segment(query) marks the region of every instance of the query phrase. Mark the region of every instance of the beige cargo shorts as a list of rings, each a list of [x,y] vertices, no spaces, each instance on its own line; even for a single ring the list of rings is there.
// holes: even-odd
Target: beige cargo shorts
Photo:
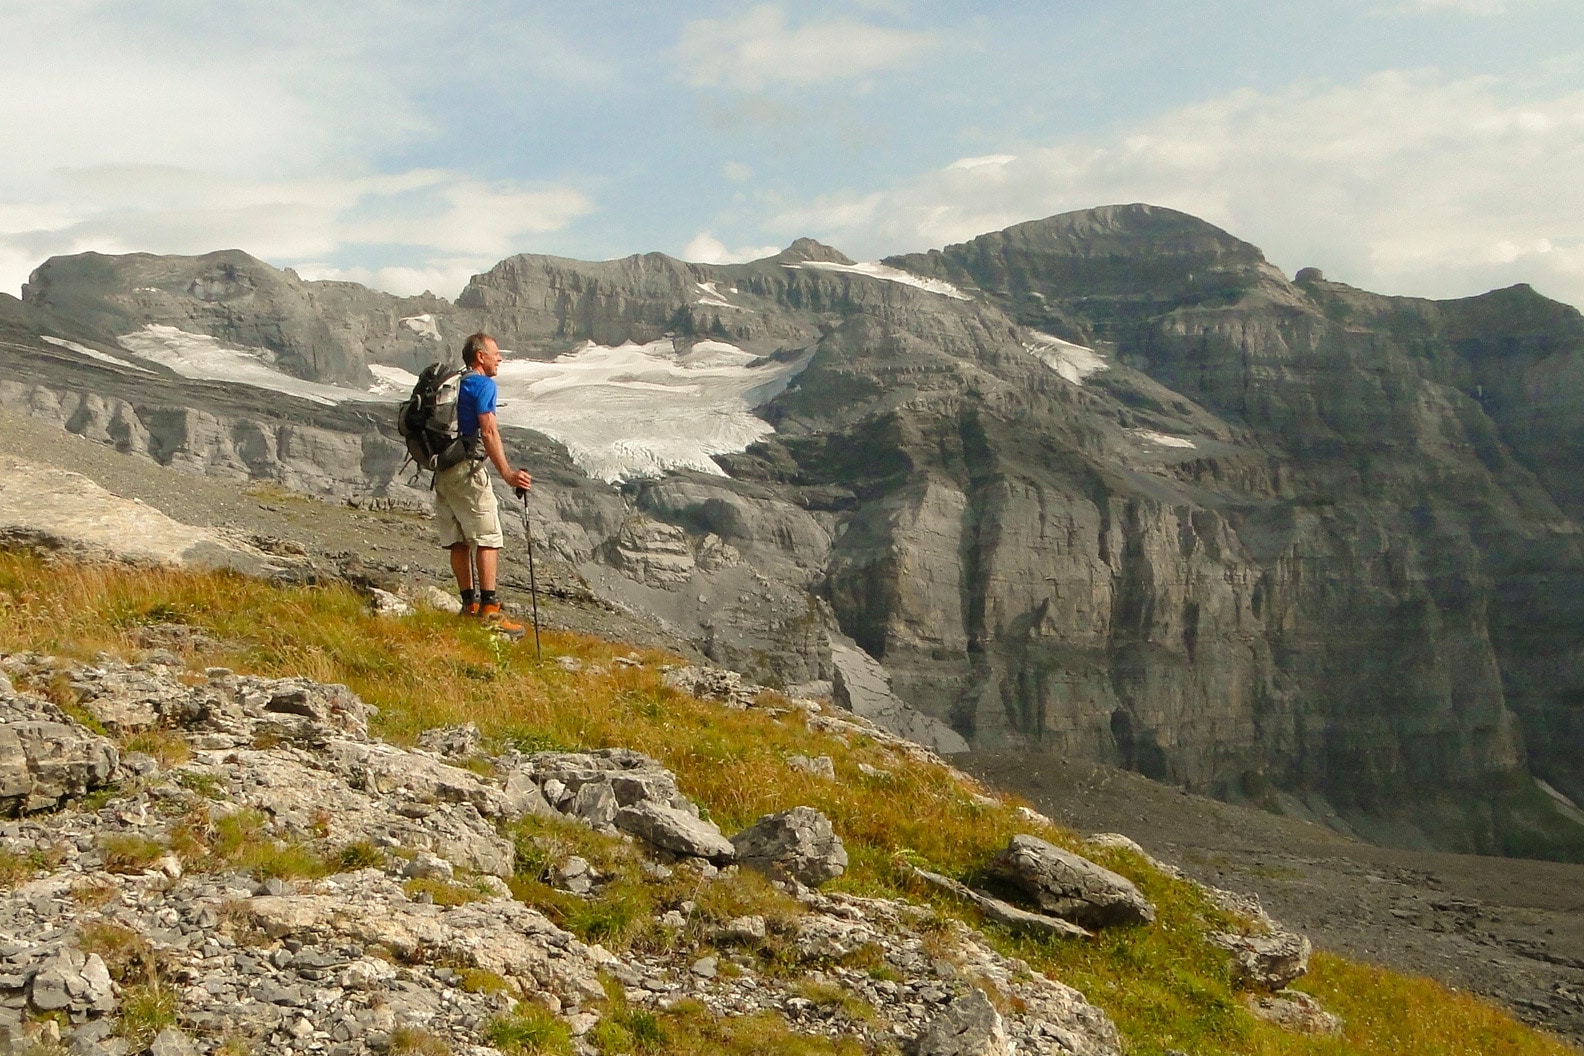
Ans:
[[[448,548],[459,543],[486,548],[501,548],[505,543],[498,512],[498,502],[489,479],[487,461],[465,461],[436,474],[435,480],[435,517],[441,545]]]

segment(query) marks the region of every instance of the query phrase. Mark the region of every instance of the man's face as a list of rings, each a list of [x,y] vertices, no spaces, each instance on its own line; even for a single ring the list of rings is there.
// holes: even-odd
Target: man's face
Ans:
[[[482,373],[492,378],[496,376],[501,360],[501,356],[496,342],[492,340],[486,340],[482,349],[475,355],[475,367]]]

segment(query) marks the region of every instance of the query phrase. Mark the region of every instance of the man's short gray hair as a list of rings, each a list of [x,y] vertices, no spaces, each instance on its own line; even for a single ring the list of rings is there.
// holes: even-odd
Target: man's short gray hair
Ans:
[[[466,338],[462,350],[462,357],[465,364],[469,367],[473,367],[476,363],[477,356],[485,347],[487,342],[495,341],[490,335],[482,331],[473,334]]]

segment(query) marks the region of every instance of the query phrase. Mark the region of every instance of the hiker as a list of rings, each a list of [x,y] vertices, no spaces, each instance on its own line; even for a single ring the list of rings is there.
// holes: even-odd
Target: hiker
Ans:
[[[495,414],[497,389],[494,379],[502,359],[495,339],[482,332],[467,337],[461,354],[468,369],[463,375],[456,406],[458,432],[467,448],[467,458],[435,475],[435,514],[441,545],[449,549],[451,567],[457,581],[464,615],[479,617],[501,632],[517,638],[525,629],[502,616],[496,590],[499,551],[504,541],[496,498],[484,464],[487,459],[507,484],[521,493],[531,487],[532,476],[525,470],[512,468],[506,457]]]

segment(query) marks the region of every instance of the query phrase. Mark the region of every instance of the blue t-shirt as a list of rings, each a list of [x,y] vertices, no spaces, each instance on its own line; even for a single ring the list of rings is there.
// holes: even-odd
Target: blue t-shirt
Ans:
[[[471,370],[465,373],[460,384],[457,406],[457,419],[459,434],[464,437],[478,436],[480,430],[479,415],[485,413],[494,413],[496,409],[497,385],[493,379],[479,372]]]

